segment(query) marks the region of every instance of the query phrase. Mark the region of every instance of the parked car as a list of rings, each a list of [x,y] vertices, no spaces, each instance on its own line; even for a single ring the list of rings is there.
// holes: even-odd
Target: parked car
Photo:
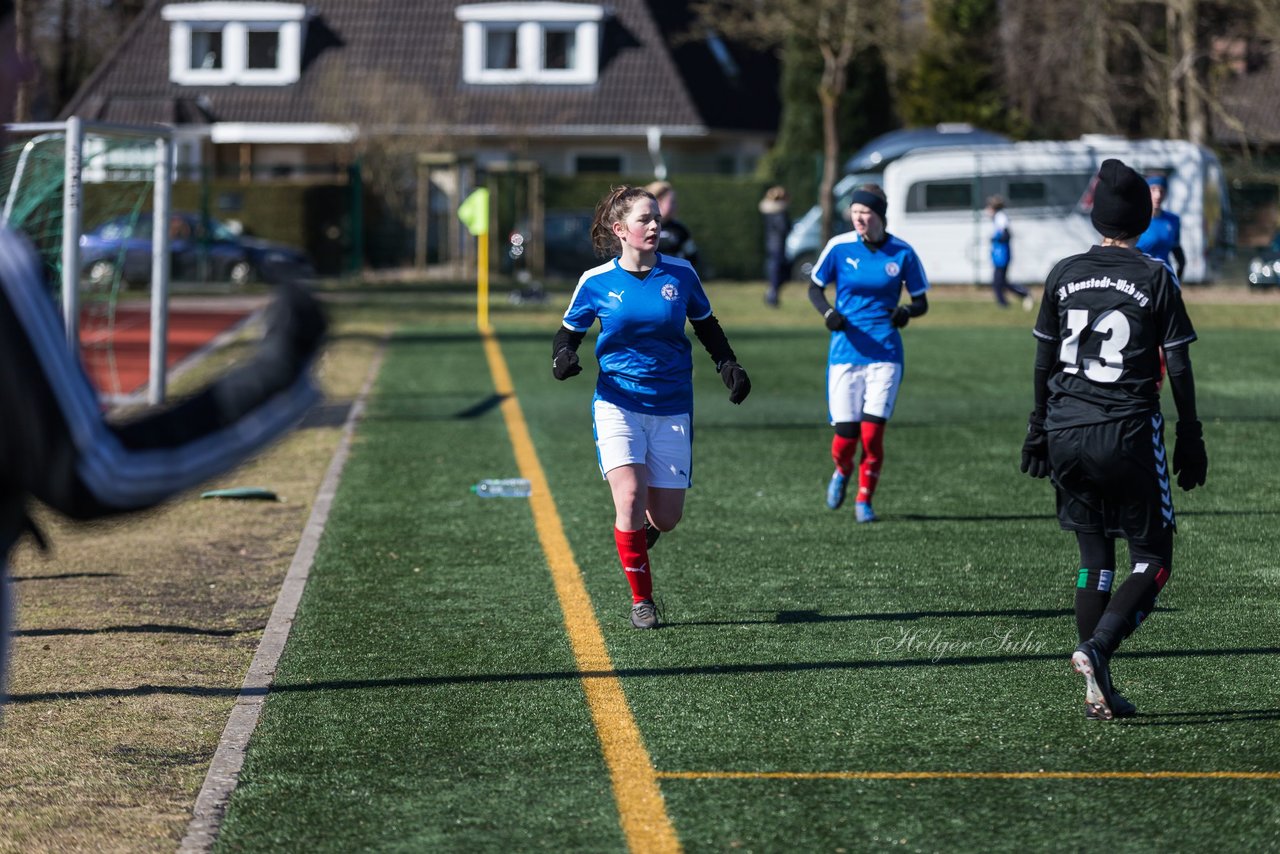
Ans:
[[[1257,255],[1252,258],[1249,265],[1248,279],[1250,287],[1257,290],[1280,288],[1280,232],[1277,232],[1270,245],[1259,250]]]
[[[577,279],[584,271],[600,264],[602,260],[595,256],[590,237],[591,222],[593,215],[592,211],[554,210],[545,212],[543,235],[544,267],[546,275],[552,277]],[[508,235],[505,255],[499,259],[499,270],[518,276],[528,268],[528,261],[531,250],[529,229],[526,222]]]
[[[240,234],[223,222],[188,212],[175,212],[170,219],[171,278],[175,280],[204,280],[230,283],[237,288],[255,281],[276,282],[289,278],[312,278],[315,274],[313,265],[302,251],[293,247]],[[126,283],[147,284],[151,281],[153,220],[149,213],[138,216],[119,216],[104,222],[80,237],[81,265],[91,284],[100,285],[113,281],[118,273]]]

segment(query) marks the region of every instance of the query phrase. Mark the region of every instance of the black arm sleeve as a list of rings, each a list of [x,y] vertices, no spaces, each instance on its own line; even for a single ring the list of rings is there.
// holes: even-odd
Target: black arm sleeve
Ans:
[[[1193,421],[1198,420],[1197,412],[1195,386],[1191,362],[1187,347],[1179,347],[1165,351],[1166,366],[1169,384],[1172,392],[1179,421]]]
[[[825,295],[824,289],[815,284],[810,284],[808,291],[808,296],[811,303],[815,308],[819,314],[825,316],[832,308]]]
[[[912,301],[909,305],[905,306],[910,317],[915,318],[924,315],[928,310],[928,304],[926,294],[922,294],[912,297]]]
[[[1185,252],[1180,245],[1176,245],[1171,250],[1170,255],[1174,263],[1174,270],[1180,282],[1182,278],[1186,260]]]
[[[586,333],[573,331],[562,325],[556,334],[553,340],[553,357],[565,348],[575,353],[584,339]]]
[[[1057,360],[1058,343],[1037,338],[1037,348],[1034,369],[1034,394],[1035,400],[1034,411],[1037,416],[1044,417],[1047,411],[1047,405],[1049,394],[1048,382]]]
[[[718,372],[725,362],[736,361],[736,357],[721,326],[714,315],[709,315],[704,319],[691,321],[695,334],[714,361]]]

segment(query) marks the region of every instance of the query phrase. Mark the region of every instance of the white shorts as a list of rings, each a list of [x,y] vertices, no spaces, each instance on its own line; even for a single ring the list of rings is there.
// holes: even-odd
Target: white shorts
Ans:
[[[831,424],[862,421],[864,414],[888,420],[892,415],[904,368],[901,364],[889,362],[880,362],[868,364],[831,364],[828,369],[828,401]]]
[[[675,415],[647,415],[626,410],[604,400],[596,399],[593,403],[593,423],[601,475],[622,465],[641,464],[646,465],[649,487],[688,489],[691,485],[691,418],[688,413]]]

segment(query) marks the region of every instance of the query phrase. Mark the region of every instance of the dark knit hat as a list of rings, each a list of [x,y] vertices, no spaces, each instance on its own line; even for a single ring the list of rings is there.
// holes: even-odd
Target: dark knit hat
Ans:
[[[1150,192],[1147,182],[1140,174],[1117,159],[1108,159],[1102,163],[1095,186],[1091,218],[1094,228],[1105,237],[1120,239],[1139,236],[1148,228],[1152,214],[1152,205]]]

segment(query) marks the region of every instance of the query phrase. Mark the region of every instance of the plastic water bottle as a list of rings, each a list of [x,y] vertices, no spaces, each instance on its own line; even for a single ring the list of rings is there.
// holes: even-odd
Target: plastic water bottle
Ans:
[[[511,478],[507,479],[484,479],[470,488],[480,498],[504,497],[513,498],[527,498],[531,492],[530,482],[523,478]]]

